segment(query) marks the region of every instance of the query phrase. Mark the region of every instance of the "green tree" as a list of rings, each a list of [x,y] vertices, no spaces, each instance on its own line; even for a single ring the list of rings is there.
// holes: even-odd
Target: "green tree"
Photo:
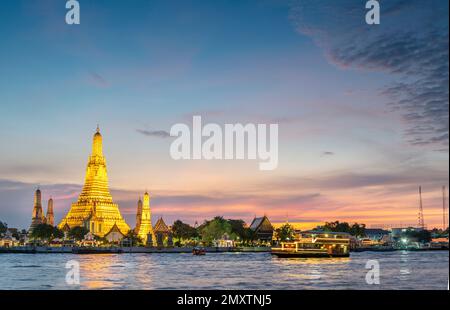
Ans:
[[[78,241],[80,241],[84,239],[84,237],[89,231],[88,229],[82,226],[77,226],[72,228],[71,228],[69,232],[68,233],[69,238],[74,239]]]
[[[257,240],[257,236],[256,232],[249,228],[245,228],[244,233],[243,241],[247,244],[252,243],[256,240]]]
[[[140,245],[144,244],[143,243],[140,237],[136,234],[134,230],[129,230],[129,231],[125,236],[124,238],[131,242],[131,245],[135,246]]]
[[[199,227],[199,231],[203,241],[211,244],[215,240],[220,240],[224,234],[228,234],[231,237],[233,237],[231,224],[226,220],[222,217],[215,217],[212,221],[207,221]]]
[[[57,226],[53,227],[53,238],[56,239],[60,239],[64,238],[64,232],[57,227],[55,227]]]
[[[361,224],[355,223],[351,225],[346,222],[342,222],[336,221],[334,222],[326,222],[324,226],[318,227],[319,229],[330,232],[341,232],[348,233],[354,236],[361,237],[365,236],[365,232],[366,226],[365,224]]]
[[[350,226],[348,223],[344,222],[334,221],[336,222],[326,222],[324,226],[321,228],[325,231],[334,232],[343,232],[350,233]]]
[[[54,237],[55,229],[53,226],[45,224],[38,224],[32,231],[30,236],[34,239],[50,242]]]
[[[238,236],[239,236],[240,239],[244,240],[246,237],[246,231],[245,222],[242,220],[237,220],[229,219],[228,222],[230,224],[231,228],[231,232]]]
[[[432,237],[431,232],[427,230],[416,231],[416,230],[411,229],[406,231],[401,234],[401,238],[406,238],[412,241],[420,242],[421,243],[426,243],[431,241]]]
[[[193,227],[188,224],[182,222],[182,221],[178,220],[177,219],[172,226],[172,230],[174,238],[182,240],[190,240],[194,238],[198,237],[197,230]]]
[[[20,240],[20,236],[18,232],[17,231],[12,233],[12,237],[16,239],[16,240]]]
[[[4,234],[4,232],[5,234],[8,228],[7,224],[0,221],[0,235]]]
[[[287,223],[275,230],[275,233],[276,239],[283,242],[289,240],[293,240],[295,237],[295,232],[294,227]]]
[[[361,224],[355,223],[350,227],[350,229],[349,233],[354,236],[359,237],[364,237],[365,235],[366,226],[365,224]]]

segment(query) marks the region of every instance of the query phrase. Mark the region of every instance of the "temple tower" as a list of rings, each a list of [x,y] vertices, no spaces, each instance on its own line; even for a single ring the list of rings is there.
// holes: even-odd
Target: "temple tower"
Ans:
[[[48,202],[48,206],[46,216],[46,224],[53,226],[54,226],[54,219],[53,204],[53,200],[51,197]]]
[[[135,232],[137,235],[140,227],[142,215],[142,201],[140,197],[138,201],[138,206],[136,216],[136,221]]]
[[[146,244],[149,235],[154,236],[152,225],[151,217],[150,202],[150,197],[147,191],[143,198],[143,204],[141,200],[139,200],[138,204],[137,221],[135,230],[136,234],[140,237],[142,241]]]
[[[102,142],[102,136],[98,127],[93,139],[92,153],[89,157],[84,186],[77,202],[72,204],[71,208],[68,213],[58,225],[61,230],[66,224],[71,228],[78,226],[84,226],[92,233],[101,237],[108,233],[115,224],[122,234],[127,234],[130,229],[120,213],[119,206],[114,203],[109,190],[106,161],[103,155]]]
[[[32,221],[30,226],[29,231],[32,231],[37,225],[42,224],[46,221],[43,215],[42,202],[42,198],[40,189],[37,189],[34,196],[34,204],[32,216]]]

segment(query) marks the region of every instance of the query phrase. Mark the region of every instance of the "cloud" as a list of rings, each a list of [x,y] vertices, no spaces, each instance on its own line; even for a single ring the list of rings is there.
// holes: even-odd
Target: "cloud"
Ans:
[[[14,227],[27,228],[31,221],[31,215],[33,204],[34,193],[38,186],[41,189],[43,197],[42,201],[45,212],[47,200],[52,197],[55,204],[55,210],[56,220],[59,220],[65,210],[69,208],[71,203],[75,201],[81,189],[81,185],[71,184],[41,184],[29,183],[12,180],[0,179],[0,221],[6,221],[10,227]]]
[[[309,221],[344,220],[355,219],[369,224],[374,222],[412,220],[416,219],[417,189],[419,184],[423,186],[427,218],[427,222],[439,222],[442,217],[438,214],[441,207],[441,186],[448,183],[448,170],[437,169],[416,166],[413,170],[407,167],[387,168],[383,171],[337,171],[333,173],[311,176],[281,176],[256,183],[241,183],[238,189],[212,191],[206,188],[202,191],[191,192],[169,189],[154,189],[150,191],[153,220],[162,215],[168,224],[178,219],[192,223],[220,215],[230,218],[241,218],[249,222],[255,215],[268,214],[273,221],[283,221],[288,214],[290,219]],[[27,228],[30,223],[34,192],[38,185],[11,180],[0,179],[0,220],[9,223],[11,227]],[[76,201],[82,187],[80,184],[40,184],[44,205],[51,195],[55,202],[55,219],[57,223],[66,214],[72,203]],[[137,201],[142,192],[117,188],[110,188],[114,201],[119,204],[121,212],[130,226],[134,225]]]
[[[102,76],[100,74],[91,71],[90,73],[89,71],[89,81],[94,85],[101,88],[106,88],[110,86],[109,82]]]
[[[253,204],[261,206],[271,206],[287,204],[297,204],[311,202],[320,197],[320,193],[304,194],[272,195],[248,194],[241,194],[215,193],[217,194],[201,195],[179,195],[163,194],[157,196],[158,203],[164,205],[169,205],[178,204],[200,206],[198,205],[213,206],[240,204]]]
[[[419,184],[433,186],[439,188],[440,184],[448,184],[448,170],[443,171],[425,167],[417,167],[414,169],[391,169],[390,171],[370,172],[338,172],[325,175],[317,176],[313,178],[301,177],[287,177],[274,181],[270,184],[266,184],[267,188],[283,188],[287,190],[299,188],[306,190],[316,189],[321,191],[326,190],[355,190],[370,187],[378,187],[386,189],[397,187],[406,187],[410,189],[415,189]]]
[[[291,19],[300,33],[310,36],[324,50],[328,60],[340,68],[383,72],[388,74],[395,80],[390,84],[385,86],[380,92],[388,102],[393,111],[399,111],[406,123],[405,140],[414,145],[428,146],[448,149],[449,113],[449,77],[448,46],[449,42],[448,21],[448,3],[444,1],[432,0],[425,5],[420,1],[407,1],[401,0],[381,2],[381,25],[371,26],[365,24],[365,10],[362,2],[355,0],[344,0],[335,5],[325,1],[303,0],[294,2],[291,11]]]
[[[322,156],[331,156],[335,155],[335,153],[330,151],[324,151],[322,154]]]
[[[1,171],[3,176],[8,175],[16,175],[14,176],[21,175],[47,175],[56,173],[61,171],[63,167],[58,166],[54,163],[51,165],[43,165],[27,164],[23,164],[19,163],[14,165],[8,164],[4,165],[0,165]]]
[[[166,138],[171,138],[170,133],[164,130],[147,130],[137,129],[136,131],[141,134],[147,136],[151,137]]]

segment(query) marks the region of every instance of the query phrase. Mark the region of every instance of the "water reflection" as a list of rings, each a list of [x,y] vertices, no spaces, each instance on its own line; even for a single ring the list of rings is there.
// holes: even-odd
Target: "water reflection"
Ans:
[[[309,259],[302,258],[282,259],[274,257],[267,253],[243,253],[221,254],[209,253],[205,256],[150,254],[83,255],[62,254],[58,255],[0,255],[0,289],[185,289],[380,289],[447,289],[448,281],[448,252],[383,252],[352,253],[351,258]],[[367,260],[379,260],[381,271],[381,286],[369,286],[364,279],[368,270],[365,267]],[[77,260],[80,264],[80,286],[68,286],[65,281],[66,272],[65,265],[68,260]]]
[[[409,266],[410,268],[409,257],[409,252],[405,251],[403,251],[401,252],[400,261],[400,274],[399,279],[403,281],[408,281],[409,279],[410,271]]]
[[[110,255],[107,254],[103,255],[90,255],[82,258],[85,258],[80,261],[80,273],[81,277],[80,282],[82,282],[83,287],[87,289],[112,289],[120,284],[124,275],[122,271],[121,258],[117,255]]]
[[[297,264],[302,265],[318,265],[323,264],[321,265],[340,264],[348,264],[351,260],[351,259],[347,257],[339,258],[276,258],[274,257],[273,259],[276,263],[293,265]]]

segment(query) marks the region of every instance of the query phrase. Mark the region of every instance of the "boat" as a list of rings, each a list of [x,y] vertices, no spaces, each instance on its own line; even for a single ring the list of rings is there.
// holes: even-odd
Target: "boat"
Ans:
[[[206,250],[202,248],[194,248],[193,251],[193,255],[199,256],[206,255]]]
[[[314,231],[308,231],[300,234],[298,239],[291,242],[281,242],[281,246],[272,248],[271,254],[281,258],[318,258],[341,257],[350,257],[350,234],[345,233]]]

